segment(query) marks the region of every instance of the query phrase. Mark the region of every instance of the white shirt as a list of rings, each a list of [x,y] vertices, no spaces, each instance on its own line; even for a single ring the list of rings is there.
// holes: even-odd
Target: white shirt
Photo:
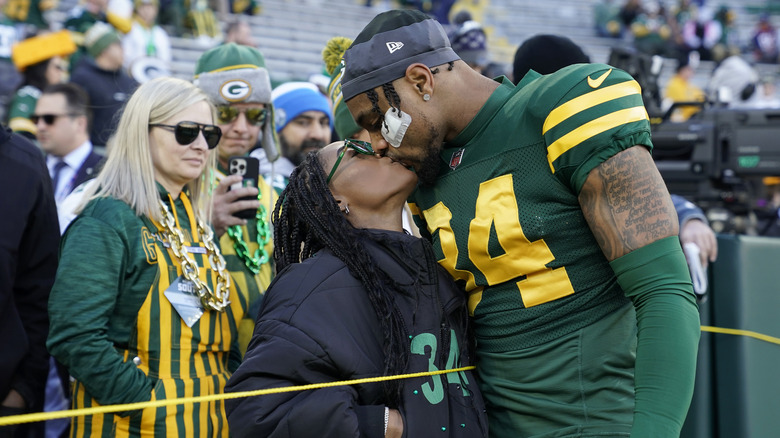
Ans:
[[[54,170],[57,163],[61,160],[65,162],[66,166],[61,169],[57,186],[54,189],[55,200],[58,205],[73,189],[73,185],[78,169],[80,169],[84,162],[90,154],[92,150],[92,143],[88,140],[65,156],[60,158],[52,155],[47,155],[46,160],[47,165],[51,177],[54,178]]]

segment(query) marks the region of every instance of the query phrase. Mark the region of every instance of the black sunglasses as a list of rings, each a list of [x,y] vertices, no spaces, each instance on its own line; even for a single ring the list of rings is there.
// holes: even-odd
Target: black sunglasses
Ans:
[[[221,129],[215,125],[204,124],[188,121],[182,121],[175,125],[153,124],[148,125],[151,127],[158,127],[173,131],[177,142],[184,146],[189,145],[197,139],[199,132],[202,132],[205,140],[209,149],[214,149],[218,144],[222,135]]]
[[[75,117],[81,114],[69,113],[67,114],[34,114],[29,117],[31,121],[34,125],[37,125],[39,120],[43,120],[46,125],[53,125],[58,117]]]
[[[243,109],[227,105],[217,106],[217,115],[218,123],[223,124],[231,123],[238,118],[239,114],[244,113],[249,123],[256,126],[262,126],[265,122],[268,112],[266,108],[253,108]]]

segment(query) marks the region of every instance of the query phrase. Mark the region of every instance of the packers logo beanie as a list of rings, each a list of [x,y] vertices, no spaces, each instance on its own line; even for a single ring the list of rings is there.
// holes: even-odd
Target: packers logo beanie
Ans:
[[[228,43],[211,49],[203,53],[197,62],[195,70],[194,83],[213,99],[215,104],[220,105],[235,103],[261,103],[268,104],[272,103],[270,77],[262,54],[255,48],[232,43]]]
[[[378,15],[362,30],[344,56],[345,65],[341,82],[344,102],[359,94],[404,76],[408,66],[414,63],[420,63],[432,67],[460,59],[450,46],[450,41],[441,25],[434,19],[419,11],[413,10],[391,10]]]
[[[274,111],[272,103],[270,75],[266,67],[264,58],[260,51],[252,47],[231,43],[227,43],[213,48],[203,53],[197,61],[193,83],[211,98],[213,103],[218,106],[239,103],[264,103],[270,114],[262,128],[262,136],[261,141],[267,157],[271,162],[279,157],[279,145],[273,124],[274,116]]]

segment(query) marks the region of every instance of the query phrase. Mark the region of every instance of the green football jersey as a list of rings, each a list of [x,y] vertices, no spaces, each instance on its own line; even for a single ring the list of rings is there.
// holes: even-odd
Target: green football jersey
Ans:
[[[650,128],[639,85],[626,73],[603,64],[573,65],[549,76],[529,75],[516,87],[505,78],[471,123],[453,140],[443,145],[440,175],[433,186],[421,185],[409,200],[422,234],[432,240],[441,265],[466,286],[480,351],[504,352],[540,344],[583,327],[605,316],[627,302],[614,274],[588,226],[577,198],[590,170],[622,150],[641,144],[651,149]]]

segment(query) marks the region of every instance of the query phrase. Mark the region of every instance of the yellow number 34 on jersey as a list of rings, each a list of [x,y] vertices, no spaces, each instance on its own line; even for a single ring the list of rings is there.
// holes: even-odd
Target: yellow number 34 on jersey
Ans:
[[[503,175],[481,183],[476,203],[475,216],[470,223],[467,244],[468,257],[474,267],[456,268],[460,249],[457,245],[456,236],[451,226],[452,214],[449,208],[441,202],[422,212],[411,205],[413,212],[423,217],[432,236],[437,230],[443,257],[439,262],[456,280],[466,281],[466,290],[469,295],[469,310],[472,315],[481,298],[484,286],[493,286],[513,280],[526,308],[549,302],[575,293],[564,266],[553,269],[546,266],[556,259],[545,241],[541,239],[531,242],[525,235],[519,220],[517,200],[514,191],[512,175]],[[494,257],[489,254],[488,247],[491,227],[495,228],[496,236],[505,253]],[[474,273],[485,279],[478,285]]]

